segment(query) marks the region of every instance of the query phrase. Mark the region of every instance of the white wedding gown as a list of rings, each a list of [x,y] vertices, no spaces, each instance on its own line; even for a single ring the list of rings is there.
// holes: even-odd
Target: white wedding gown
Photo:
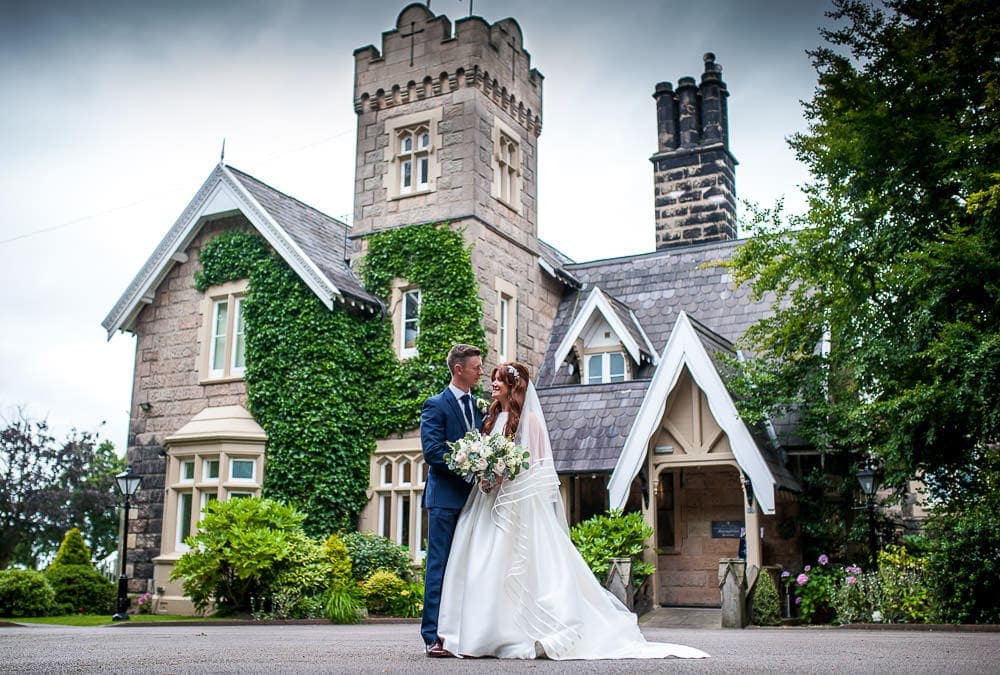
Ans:
[[[444,577],[437,632],[446,649],[457,655],[531,659],[541,655],[552,659],[705,658],[707,653],[682,645],[647,642],[639,631],[636,616],[600,585],[570,540],[543,418],[525,412],[515,441],[532,452],[532,468],[488,494],[474,488],[459,518]],[[506,413],[500,413],[493,430],[502,431],[506,422]]]

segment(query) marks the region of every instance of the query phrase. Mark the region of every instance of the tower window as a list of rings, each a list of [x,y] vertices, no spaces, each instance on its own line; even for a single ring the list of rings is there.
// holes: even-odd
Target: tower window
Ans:
[[[431,140],[429,132],[425,126],[419,126],[415,128],[409,127],[398,130],[398,144],[397,161],[399,169],[399,194],[402,195],[429,190],[429,177]]]
[[[518,134],[496,117],[493,135],[493,180],[492,193],[494,197],[516,211],[521,211],[522,175],[521,177],[522,152]]]
[[[390,118],[385,121],[386,139],[383,156],[386,169],[382,179],[387,201],[435,191],[441,168],[436,158],[442,142],[438,127],[442,119],[442,108],[435,108],[430,110]]]

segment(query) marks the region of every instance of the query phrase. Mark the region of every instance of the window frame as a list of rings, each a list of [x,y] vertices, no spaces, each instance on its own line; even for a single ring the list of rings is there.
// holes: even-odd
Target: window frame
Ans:
[[[415,286],[401,290],[399,334],[399,353],[401,358],[411,358],[419,354],[417,343],[420,331],[420,316],[422,308],[422,290]],[[407,318],[408,299],[412,297],[416,297],[416,316],[411,319]],[[407,347],[407,327],[410,322],[415,324],[413,343],[413,347]]]
[[[387,166],[383,179],[387,201],[435,192],[437,180],[440,176],[440,167],[437,155],[442,142],[439,126],[442,119],[442,108],[434,108],[429,110],[400,116],[386,120],[385,125],[386,140],[383,158]]]
[[[629,374],[628,363],[623,350],[612,350],[610,351],[605,351],[586,353],[583,358],[584,370],[582,377],[583,383],[588,385],[624,382],[629,380]],[[617,356],[621,358],[622,362],[622,370],[620,375],[611,375],[611,356]],[[592,360],[600,356],[600,381],[593,381],[592,372]]]
[[[497,326],[495,347],[498,357],[498,362],[517,360],[518,287],[499,277],[494,278],[494,287],[497,294],[496,315]]]
[[[245,373],[246,348],[245,303],[249,280],[244,279],[211,287],[205,291],[202,310],[203,320],[201,343],[200,374],[200,384],[241,380]],[[219,315],[222,307],[226,308],[225,326],[220,326]],[[219,348],[224,350],[220,358]],[[242,352],[242,364],[239,358]]]
[[[228,463],[228,477],[227,481],[241,483],[256,482],[257,466],[257,462],[255,458],[241,457],[230,457]],[[251,473],[250,477],[238,477],[234,475],[234,469],[238,463],[241,465],[245,463],[249,463],[251,467]]]
[[[504,122],[498,117],[494,116],[494,122],[492,134],[492,159],[493,179],[491,189],[492,196],[500,202],[515,211],[521,214],[523,201],[523,165],[524,161],[521,134]]]

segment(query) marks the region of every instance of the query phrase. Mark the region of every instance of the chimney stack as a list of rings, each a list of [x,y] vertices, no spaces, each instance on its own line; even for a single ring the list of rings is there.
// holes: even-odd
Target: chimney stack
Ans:
[[[657,250],[693,244],[732,239],[736,237],[734,168],[737,162],[729,151],[727,110],[726,99],[729,95],[721,76],[722,70],[713,53],[707,53],[700,85],[691,77],[680,77],[676,91],[670,82],[657,83],[653,96],[656,101],[658,150],[651,158],[654,170],[655,224]]]

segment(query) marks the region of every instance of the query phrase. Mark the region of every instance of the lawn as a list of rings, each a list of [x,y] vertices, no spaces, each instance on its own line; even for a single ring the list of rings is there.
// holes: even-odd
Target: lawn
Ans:
[[[21,617],[8,620],[23,623],[50,624],[80,626],[94,626],[109,625],[113,623],[109,614],[98,615],[82,614],[70,614],[72,615],[41,617]],[[140,614],[131,616],[130,621],[135,623],[148,622],[181,621],[204,620],[211,620],[211,617],[206,617],[171,615],[158,615]]]

